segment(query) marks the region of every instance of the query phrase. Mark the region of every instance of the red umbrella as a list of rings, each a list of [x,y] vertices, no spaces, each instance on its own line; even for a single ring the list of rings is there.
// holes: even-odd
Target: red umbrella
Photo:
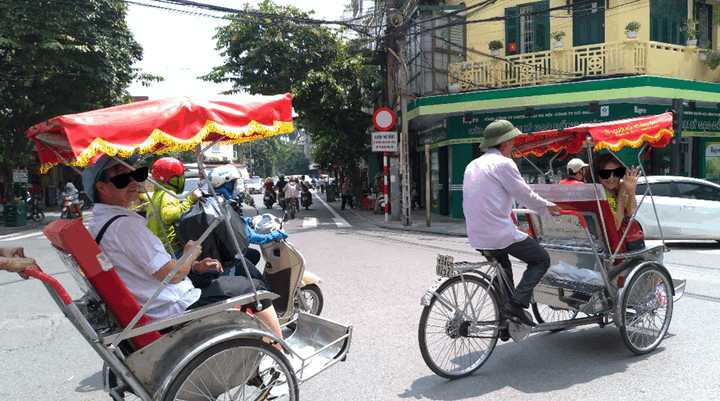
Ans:
[[[202,142],[240,143],[293,132],[291,94],[274,96],[218,96],[211,99],[199,99],[183,97],[144,101],[81,113],[59,116],[33,126],[27,130],[26,135],[33,140],[44,171],[56,164],[64,163],[83,168],[104,153],[113,156],[127,157],[136,153],[166,153],[172,151],[189,151]]]

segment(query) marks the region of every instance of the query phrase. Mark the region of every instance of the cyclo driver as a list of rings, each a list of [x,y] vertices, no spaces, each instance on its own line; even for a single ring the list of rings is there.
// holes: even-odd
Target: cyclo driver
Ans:
[[[527,268],[509,303],[503,306],[503,313],[529,325],[534,325],[532,319],[523,309],[528,308],[534,288],[550,266],[550,259],[547,251],[540,246],[537,241],[518,229],[511,219],[513,199],[539,213],[557,215],[561,212],[557,206],[541,197],[530,188],[521,176],[517,166],[511,158],[514,138],[522,133],[507,120],[495,120],[484,129],[482,147],[487,152],[466,166],[463,185],[463,207],[469,241],[475,249],[488,252],[498,260],[509,279],[509,283],[513,283],[513,274],[509,254],[527,263]]]

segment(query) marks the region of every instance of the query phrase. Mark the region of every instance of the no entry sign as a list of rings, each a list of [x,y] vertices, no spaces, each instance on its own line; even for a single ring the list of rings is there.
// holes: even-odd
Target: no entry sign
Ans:
[[[380,107],[375,110],[373,116],[373,122],[374,126],[377,131],[389,131],[395,128],[397,121],[397,117],[393,110],[387,107]]]

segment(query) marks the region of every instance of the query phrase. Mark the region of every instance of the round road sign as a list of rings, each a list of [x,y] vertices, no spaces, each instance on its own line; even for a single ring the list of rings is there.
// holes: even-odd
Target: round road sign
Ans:
[[[373,115],[373,122],[374,126],[377,131],[389,131],[395,128],[397,121],[397,117],[393,110],[387,107],[381,107],[376,109]]]

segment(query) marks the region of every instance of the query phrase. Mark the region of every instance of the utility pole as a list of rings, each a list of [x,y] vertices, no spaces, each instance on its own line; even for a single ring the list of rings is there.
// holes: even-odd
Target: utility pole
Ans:
[[[674,133],[671,145],[671,175],[680,175],[680,170],[681,166],[680,161],[681,157],[680,150],[680,142],[682,131],[683,109],[683,99],[673,99],[672,103],[673,117],[673,125]]]

